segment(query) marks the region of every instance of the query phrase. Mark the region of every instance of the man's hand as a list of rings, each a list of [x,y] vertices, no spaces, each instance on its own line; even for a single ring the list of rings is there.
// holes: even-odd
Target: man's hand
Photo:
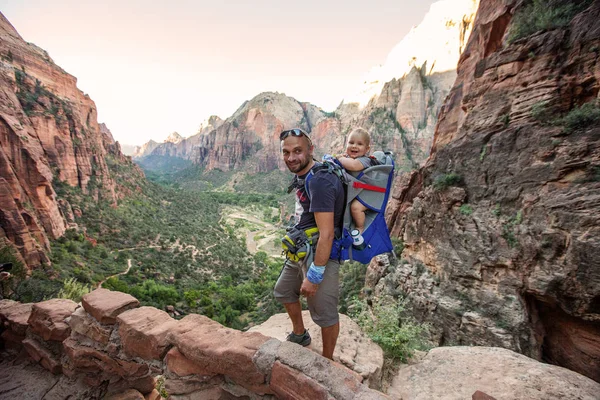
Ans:
[[[11,275],[9,272],[0,272],[0,281],[3,281],[9,279]]]
[[[307,298],[315,295],[320,285],[311,283],[307,278],[305,278],[300,289],[300,294],[306,296]]]

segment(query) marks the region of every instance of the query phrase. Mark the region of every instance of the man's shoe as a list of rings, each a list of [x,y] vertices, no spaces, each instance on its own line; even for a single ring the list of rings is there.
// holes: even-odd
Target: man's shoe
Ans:
[[[298,335],[293,332],[292,332],[287,336],[286,341],[299,344],[305,347],[311,344],[311,339],[310,335],[306,329],[305,329],[304,333],[300,335]]]

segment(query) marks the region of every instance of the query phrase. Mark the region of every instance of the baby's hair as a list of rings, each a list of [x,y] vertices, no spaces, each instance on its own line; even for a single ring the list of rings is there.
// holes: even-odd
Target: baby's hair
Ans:
[[[367,146],[370,146],[370,136],[369,132],[365,129],[360,127],[353,129],[348,137],[348,139],[351,135],[356,134],[360,136],[365,142]]]

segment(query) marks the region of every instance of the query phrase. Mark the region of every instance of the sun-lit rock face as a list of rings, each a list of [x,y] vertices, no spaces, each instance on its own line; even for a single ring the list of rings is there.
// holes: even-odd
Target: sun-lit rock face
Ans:
[[[350,95],[344,99],[345,104],[355,102],[365,106],[373,96],[379,95],[385,83],[400,78],[409,73],[412,68],[427,65],[426,75],[451,71],[455,71],[457,62],[464,49],[471,31],[479,0],[442,0],[433,4],[421,23],[411,29],[408,35],[399,42],[389,54],[384,64],[373,68],[365,77],[358,92]]]
[[[93,101],[76,87],[76,78],[68,74],[55,64],[45,51],[30,43],[25,42],[6,18],[0,13],[0,239],[5,239],[17,249],[28,267],[33,268],[49,262],[46,252],[49,248],[49,240],[60,236],[66,231],[66,223],[54,188],[58,182],[77,187],[97,200],[103,199],[113,203],[117,200],[116,185],[110,175],[106,161],[109,154],[120,160],[124,159],[109,130],[104,126],[98,124],[96,107]]]
[[[181,142],[184,138],[176,132],[172,132],[165,140],[165,143],[170,143],[177,144]]]

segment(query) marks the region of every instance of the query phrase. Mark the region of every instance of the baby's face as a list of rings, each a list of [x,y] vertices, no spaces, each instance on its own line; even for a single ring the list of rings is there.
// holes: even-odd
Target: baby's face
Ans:
[[[367,141],[362,135],[358,134],[351,134],[349,137],[347,142],[346,153],[349,157],[354,159],[360,157],[364,156],[369,152],[370,147],[367,143]]]

